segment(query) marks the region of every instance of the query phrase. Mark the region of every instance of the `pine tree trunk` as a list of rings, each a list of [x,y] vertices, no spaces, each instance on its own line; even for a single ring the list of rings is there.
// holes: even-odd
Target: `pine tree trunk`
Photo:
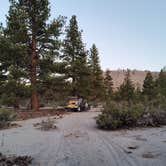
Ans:
[[[78,94],[77,95],[76,82],[75,69],[75,68],[76,67],[72,68],[72,96],[77,96]],[[75,55],[72,55],[72,67],[75,61]]]
[[[32,49],[31,56],[31,79],[32,91],[31,102],[31,106],[33,110],[37,111],[39,110],[38,101],[37,89],[36,84],[36,74],[37,74],[36,70],[37,62],[36,47],[36,43],[35,30],[35,21],[33,18],[32,21],[33,19],[32,24],[32,43],[30,44],[32,44],[31,48],[32,46],[31,51]]]
[[[19,101],[18,100],[20,99],[16,99],[14,104],[13,105],[14,110],[19,110]]]
[[[36,74],[35,76],[36,71],[34,63],[33,61],[32,64],[33,65],[34,65],[32,68],[31,77],[31,84],[33,88],[32,89],[31,104],[31,108],[36,111],[38,111],[38,100],[36,86]]]
[[[73,77],[72,88],[72,94],[73,96],[77,96],[76,83],[76,79],[77,78]]]

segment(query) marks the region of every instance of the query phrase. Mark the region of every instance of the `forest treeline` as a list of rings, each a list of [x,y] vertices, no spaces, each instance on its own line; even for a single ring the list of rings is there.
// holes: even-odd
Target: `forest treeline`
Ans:
[[[111,76],[107,70],[105,80],[105,82],[107,93],[103,111],[97,118],[97,123],[100,128],[107,129],[118,129],[118,128],[142,126],[146,127],[149,126],[155,126],[166,125],[166,68],[163,68],[160,72],[158,78],[154,79],[151,72],[149,71],[146,76],[142,88],[135,87],[131,79],[130,74],[130,70],[127,70],[123,84],[119,87],[117,91],[112,90],[113,85]]]

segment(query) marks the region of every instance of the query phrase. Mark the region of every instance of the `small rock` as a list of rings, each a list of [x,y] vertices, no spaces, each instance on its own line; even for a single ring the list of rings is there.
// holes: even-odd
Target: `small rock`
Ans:
[[[149,152],[150,153],[146,153],[142,155],[143,158],[147,158],[152,159],[157,157],[161,155],[162,154],[153,154]]]
[[[128,149],[134,150],[138,148],[138,146],[129,146]]]

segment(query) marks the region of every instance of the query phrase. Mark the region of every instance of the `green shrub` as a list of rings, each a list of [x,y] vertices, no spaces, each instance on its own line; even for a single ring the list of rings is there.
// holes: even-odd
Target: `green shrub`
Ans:
[[[11,121],[15,119],[16,115],[10,111],[9,110],[1,109],[0,110],[0,129],[5,127],[9,125]]]
[[[97,124],[100,128],[107,129],[116,129],[124,127],[136,126],[136,121],[142,116],[144,109],[143,105],[139,104],[133,104],[126,102],[117,103],[113,102],[108,102],[110,103],[107,103],[102,114],[99,115],[97,119]]]
[[[121,121],[118,119],[113,119],[113,118],[111,114],[102,113],[102,115],[101,113],[97,119],[97,124],[99,128],[104,129],[113,129],[113,130],[121,127],[119,126],[122,126]]]
[[[111,130],[122,128],[130,127],[134,127],[138,126],[145,127],[152,126],[157,127],[161,125],[166,125],[166,110],[164,106],[164,103],[160,104],[161,102],[157,103],[159,102],[156,100],[155,100],[145,104],[138,103],[140,104],[133,103],[123,102],[118,103],[110,101],[111,102],[107,102],[103,112],[97,117],[97,121],[96,121],[99,128],[106,129],[113,129]]]
[[[152,104],[156,107],[158,107],[158,108],[166,111],[166,97],[161,94],[158,94],[155,99],[152,100]]]

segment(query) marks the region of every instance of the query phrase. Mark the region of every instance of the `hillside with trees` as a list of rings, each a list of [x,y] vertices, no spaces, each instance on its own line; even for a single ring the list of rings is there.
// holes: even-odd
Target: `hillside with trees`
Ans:
[[[143,83],[147,73],[149,72],[147,70],[143,71],[144,70],[140,71],[142,70],[131,70],[130,75],[132,81],[135,86],[142,89]],[[113,87],[115,91],[121,84],[122,84],[125,77],[125,74],[127,70],[125,69],[118,69],[116,70],[111,70],[111,75],[113,79],[114,86]],[[160,72],[151,72],[154,79],[156,79],[158,77],[159,73]]]

